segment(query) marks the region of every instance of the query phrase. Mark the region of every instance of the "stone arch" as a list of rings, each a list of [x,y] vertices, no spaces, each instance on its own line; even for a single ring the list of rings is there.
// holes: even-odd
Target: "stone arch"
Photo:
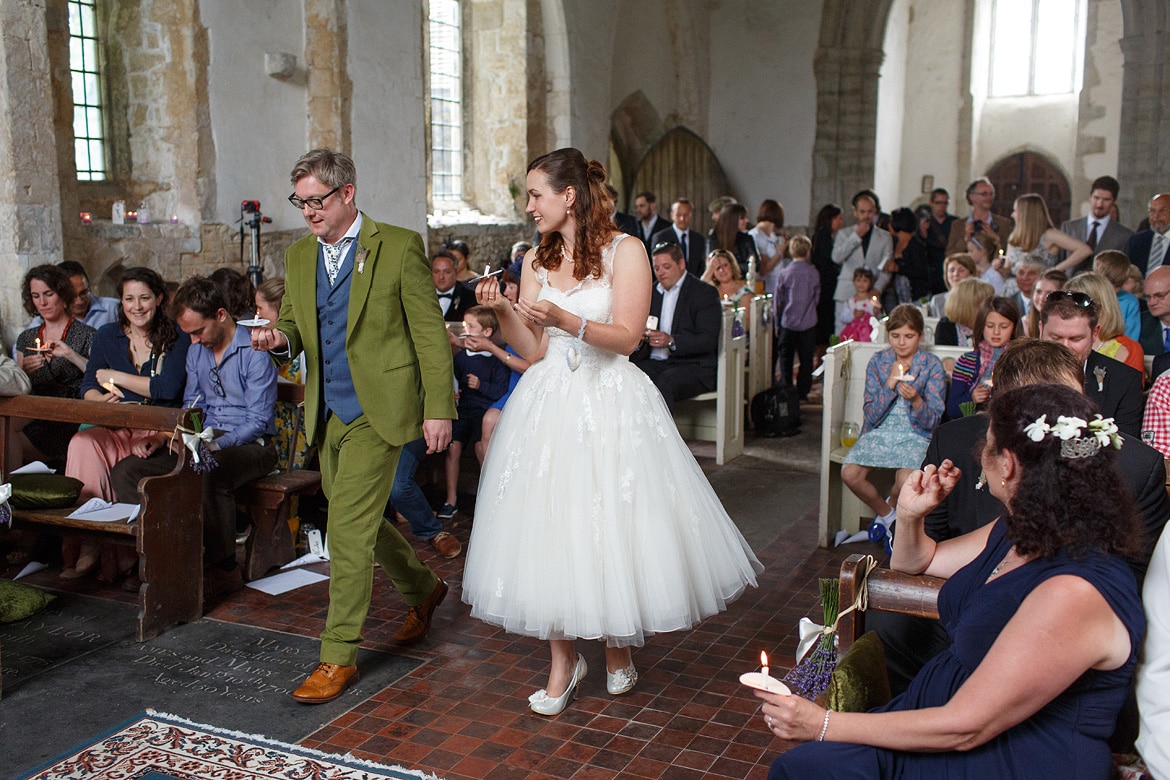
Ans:
[[[676,126],[658,140],[641,161],[629,189],[630,193],[649,189],[657,195],[660,210],[665,213],[666,205],[681,197],[687,197],[694,205],[694,218],[692,229],[705,233],[709,226],[710,218],[705,205],[718,196],[730,194],[729,180],[716,156],[703,139],[684,126]]]
[[[611,165],[611,181],[619,191],[620,204],[628,211],[630,194],[637,191],[619,185],[616,181],[633,182],[639,164],[651,149],[656,141],[664,136],[666,129],[657,109],[640,89],[626,97],[611,115],[610,146],[612,159],[615,165]]]

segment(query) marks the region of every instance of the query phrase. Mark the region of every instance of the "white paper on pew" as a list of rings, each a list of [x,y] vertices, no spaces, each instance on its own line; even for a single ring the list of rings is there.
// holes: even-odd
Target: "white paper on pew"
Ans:
[[[270,595],[278,595],[302,587],[329,579],[327,575],[300,568],[284,572],[247,583],[247,587],[255,589]]]
[[[33,574],[48,568],[48,564],[35,561],[29,561],[22,569],[12,580],[17,580],[28,575]]]
[[[283,571],[306,565],[325,562],[330,559],[310,552],[280,567]]]
[[[51,474],[56,473],[56,470],[49,467],[41,461],[34,461],[25,465],[10,472],[12,474]]]
[[[90,521],[112,522],[121,521],[131,522],[136,518],[141,508],[141,504],[119,503],[112,503],[95,497],[86,502],[66,517],[70,519],[80,519]]]
[[[854,543],[864,541],[869,541],[868,529],[864,529],[850,536],[846,531],[842,530],[838,532],[835,538],[835,547],[843,544]]]

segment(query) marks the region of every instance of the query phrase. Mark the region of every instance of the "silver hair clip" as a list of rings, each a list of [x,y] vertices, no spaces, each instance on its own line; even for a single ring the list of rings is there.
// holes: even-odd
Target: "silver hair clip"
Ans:
[[[986,475],[985,471],[981,470],[979,477],[975,486],[975,490],[980,491],[986,486],[987,482]]]

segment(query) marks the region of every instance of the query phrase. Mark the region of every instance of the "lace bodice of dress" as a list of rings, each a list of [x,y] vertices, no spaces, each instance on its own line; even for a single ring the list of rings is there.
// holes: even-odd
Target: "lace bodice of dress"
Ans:
[[[548,300],[565,310],[592,322],[612,324],[612,294],[613,260],[618,242],[628,237],[620,233],[602,252],[602,274],[600,278],[587,277],[566,292],[549,284],[547,269],[537,268],[536,277],[542,286],[537,300]],[[547,330],[549,338],[546,359],[564,360],[570,348],[577,348],[576,332],[570,333],[550,326]],[[600,367],[615,361],[627,361],[627,357],[583,344],[580,349],[582,366]]]

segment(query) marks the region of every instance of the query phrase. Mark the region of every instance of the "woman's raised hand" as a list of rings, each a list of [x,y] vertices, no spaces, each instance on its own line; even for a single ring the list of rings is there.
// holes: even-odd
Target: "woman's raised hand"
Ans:
[[[550,326],[559,328],[568,331],[570,327],[565,327],[565,319],[573,319],[575,324],[579,323],[579,318],[574,315],[570,316],[563,309],[547,300],[529,301],[521,296],[518,300],[516,309],[522,320],[527,324],[541,328]]]
[[[953,490],[963,472],[948,459],[937,466],[930,464],[920,471],[912,472],[903,485],[898,499],[897,512],[898,520],[919,521],[936,508]]]
[[[765,724],[774,735],[782,739],[794,741],[809,741],[817,739],[824,724],[825,710],[817,705],[800,696],[779,694],[753,689],[754,696],[763,700],[761,711],[764,716]]]
[[[483,277],[477,284],[475,291],[477,302],[494,310],[500,311],[511,307],[511,303],[503,294],[497,276]]]

